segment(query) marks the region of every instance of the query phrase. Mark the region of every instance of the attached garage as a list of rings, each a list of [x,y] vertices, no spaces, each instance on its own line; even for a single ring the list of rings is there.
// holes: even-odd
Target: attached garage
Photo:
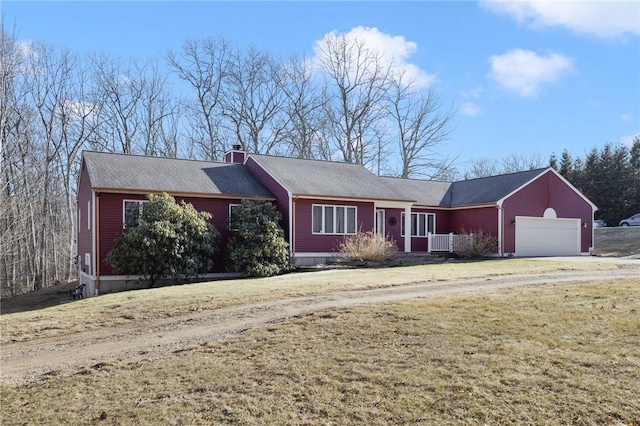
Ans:
[[[581,223],[580,219],[534,217],[516,216],[515,221],[515,252],[516,256],[574,256],[580,254],[581,244],[581,231],[580,227]]]

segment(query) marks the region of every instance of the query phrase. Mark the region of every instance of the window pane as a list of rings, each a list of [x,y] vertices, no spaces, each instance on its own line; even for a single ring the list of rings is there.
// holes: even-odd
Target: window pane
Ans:
[[[404,212],[402,213],[401,214],[401,236],[404,236],[405,234],[405,216]]]
[[[356,233],[356,208],[354,207],[348,207],[347,210],[347,233],[354,234]]]
[[[313,232],[316,233],[321,233],[322,231],[322,222],[323,224],[322,215],[322,206],[313,206],[313,212],[312,210],[313,219],[312,217],[313,228]]]
[[[335,232],[341,234],[345,233],[345,207],[336,207],[336,228]]]
[[[426,225],[426,215],[424,214],[418,214],[418,236],[424,236],[426,235],[425,231]]]
[[[435,233],[435,215],[433,214],[428,214],[428,232],[433,233]]]
[[[324,233],[333,233],[334,231],[334,208],[331,206],[325,206],[324,209]]]
[[[416,236],[417,234],[417,216],[419,216],[415,213],[412,213],[411,216],[411,236]]]
[[[124,212],[124,216],[125,226],[127,227],[137,224],[140,213],[140,202],[136,201],[125,201],[124,206],[125,211]]]

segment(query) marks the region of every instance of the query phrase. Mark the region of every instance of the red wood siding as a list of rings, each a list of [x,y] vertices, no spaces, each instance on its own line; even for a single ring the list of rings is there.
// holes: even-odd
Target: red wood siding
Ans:
[[[549,171],[505,200],[503,204],[504,210],[504,253],[515,253],[515,227],[512,223],[516,216],[523,216],[542,217],[546,209],[550,207],[555,210],[558,218],[578,218],[586,227],[581,227],[581,252],[588,252],[592,245],[592,206],[553,172]]]
[[[245,152],[239,151],[229,151],[224,154],[224,162],[227,163],[237,163],[242,164],[244,161],[246,154]]]
[[[302,199],[297,199],[294,204],[295,208],[295,252],[302,253],[334,252],[343,239],[343,235],[324,235],[312,233],[312,205],[317,204],[325,205],[348,206],[356,206],[356,230],[371,231],[374,229],[374,202],[359,202],[337,201]]]
[[[80,257],[81,264],[84,271],[88,272],[85,267],[85,254],[89,253],[91,256],[91,262],[94,263],[92,248],[92,234],[93,230],[88,228],[88,222],[87,205],[91,202],[92,198],[91,182],[87,171],[86,166],[83,161],[79,182],[77,197],[77,218],[78,222],[77,227],[77,253]],[[93,264],[91,270],[92,274],[95,270]]]
[[[286,240],[290,242],[289,215],[289,196],[287,190],[283,187],[257,163],[250,155],[245,164],[245,165],[254,176],[276,197],[276,204],[277,210],[282,214],[282,218],[280,225],[284,231]]]
[[[454,210],[450,212],[449,227],[449,232],[459,233],[463,231],[470,232],[482,229],[484,232],[497,237],[498,233],[498,211],[497,207],[484,207],[482,208],[472,208],[461,210]]]
[[[116,194],[110,193],[98,193],[100,207],[99,250],[101,265],[100,271],[101,275],[112,275],[113,271],[109,265],[104,262],[105,256],[111,249],[115,240],[123,231],[122,217],[124,200],[143,200],[147,198],[143,195]],[[209,198],[177,197],[176,202],[184,201],[193,205],[199,211],[205,211],[213,215],[211,222],[221,235],[220,248],[224,247],[230,235],[227,224],[228,224],[229,204],[240,204],[242,199],[219,199]],[[223,254],[219,251],[214,257],[214,272],[222,272],[226,270],[223,261]]]

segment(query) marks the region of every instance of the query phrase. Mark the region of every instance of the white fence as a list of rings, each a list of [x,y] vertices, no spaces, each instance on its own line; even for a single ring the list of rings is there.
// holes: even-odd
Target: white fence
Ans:
[[[428,252],[454,252],[462,250],[472,242],[473,234],[463,235],[456,235],[452,233],[448,234],[438,234],[428,233]]]

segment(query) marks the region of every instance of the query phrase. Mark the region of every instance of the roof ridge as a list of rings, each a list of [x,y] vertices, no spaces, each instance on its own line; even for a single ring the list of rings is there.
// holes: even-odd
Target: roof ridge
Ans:
[[[504,173],[488,176],[479,177],[468,179],[464,179],[450,182],[453,183],[468,182],[476,180],[488,179],[493,178],[506,176],[526,173],[535,172],[541,172],[549,169],[551,167],[543,167],[545,168],[540,168],[525,170],[514,172]]]
[[[343,161],[331,160],[325,160],[321,159],[309,158],[291,157],[279,155],[269,154],[247,153],[248,156],[253,156],[274,158],[290,160],[295,160],[325,163],[339,164],[359,166],[364,168],[369,171],[373,173],[373,172],[363,165],[359,163],[352,163]]]
[[[455,181],[448,181],[436,180],[426,179],[408,178],[404,178],[396,176],[380,176],[378,177],[393,179],[408,181],[419,182],[428,182],[439,183],[450,184],[454,182]]]
[[[212,164],[225,165],[239,165],[239,163],[228,163],[216,161],[194,159],[188,158],[169,157],[161,156],[156,156],[140,154],[131,154],[115,152],[111,152],[88,150],[84,150],[82,154],[90,154],[109,155],[127,157],[144,158],[166,160],[173,160],[189,162],[196,162]]]

